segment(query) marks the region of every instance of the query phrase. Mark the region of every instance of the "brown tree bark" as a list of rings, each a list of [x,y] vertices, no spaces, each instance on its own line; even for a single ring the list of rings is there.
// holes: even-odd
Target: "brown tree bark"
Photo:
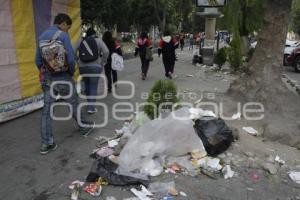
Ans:
[[[282,80],[282,63],[284,46],[287,34],[289,16],[292,0],[266,0],[263,26],[261,30],[258,34],[258,42],[253,56],[248,65],[249,69],[249,74],[237,80],[231,84],[228,94],[236,99],[238,98],[242,101],[258,102],[263,104],[265,108],[265,119],[266,125],[264,135],[270,138],[285,143],[287,143],[292,146],[296,146],[300,148],[300,97],[288,90],[288,89]]]
[[[282,63],[284,46],[288,28],[288,21],[292,0],[267,0],[265,7],[264,23],[261,31],[259,32],[257,40],[257,45],[253,56],[248,65],[249,69],[249,74],[245,77],[234,82],[230,88],[229,93],[238,95],[242,97],[246,97],[246,100],[254,101],[257,100],[262,102],[269,110],[274,109],[276,110],[283,109],[282,106],[278,107],[278,103],[284,103],[285,101],[280,102],[282,99],[286,100],[286,95],[293,96],[290,98],[295,98],[297,97],[288,91],[281,79],[282,73]]]

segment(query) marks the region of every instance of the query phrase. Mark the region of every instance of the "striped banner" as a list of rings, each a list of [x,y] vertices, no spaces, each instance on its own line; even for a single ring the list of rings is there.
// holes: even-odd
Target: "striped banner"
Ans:
[[[42,106],[40,96],[34,98],[41,93],[41,89],[38,76],[39,73],[34,63],[36,47],[36,41],[40,34],[53,24],[54,17],[59,13],[66,13],[71,17],[73,22],[71,30],[69,32],[72,42],[76,42],[79,38],[81,29],[80,8],[80,0],[0,0],[0,87],[0,122],[5,121],[19,115],[16,113],[22,113],[22,115]],[[37,106],[30,107],[30,104],[38,102]],[[24,104],[26,112],[21,111]],[[6,117],[7,113],[15,113]]]

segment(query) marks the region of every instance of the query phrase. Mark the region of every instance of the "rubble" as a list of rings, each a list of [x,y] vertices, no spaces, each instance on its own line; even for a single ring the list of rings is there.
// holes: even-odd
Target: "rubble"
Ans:
[[[266,170],[268,172],[273,175],[277,174],[278,171],[276,166],[274,164],[270,163],[264,163],[262,166],[264,170]]]
[[[275,157],[275,161],[282,165],[286,164],[285,163],[285,161],[281,159],[280,158],[278,155]]]

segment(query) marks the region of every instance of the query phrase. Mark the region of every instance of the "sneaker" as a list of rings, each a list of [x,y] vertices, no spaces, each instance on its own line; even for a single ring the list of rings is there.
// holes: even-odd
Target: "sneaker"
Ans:
[[[171,79],[172,79],[172,73],[170,71],[168,74],[168,78]]]
[[[94,130],[95,126],[95,122],[91,121],[93,122],[90,121],[88,122],[82,122],[86,125],[88,126],[86,127],[80,127],[80,133],[81,135],[86,137]]]
[[[54,144],[48,145],[42,144],[41,148],[40,149],[40,154],[44,155],[48,153],[57,149],[58,145],[56,143],[52,143]]]
[[[86,112],[89,114],[94,114],[98,112],[97,108],[93,108],[95,109],[89,110]]]

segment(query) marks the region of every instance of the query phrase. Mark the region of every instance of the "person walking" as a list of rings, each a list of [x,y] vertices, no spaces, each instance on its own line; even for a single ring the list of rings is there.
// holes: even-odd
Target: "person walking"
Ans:
[[[142,32],[140,35],[139,39],[138,37],[137,45],[135,51],[135,55],[136,57],[138,53],[139,54],[141,62],[141,71],[142,71],[141,75],[141,79],[144,80],[146,79],[149,68],[150,62],[150,60],[146,58],[147,49],[150,50],[152,49],[152,42],[148,37],[147,33],[146,32]]]
[[[111,93],[112,89],[112,85],[114,85],[114,87],[116,87],[116,83],[118,80],[117,71],[112,69],[112,59],[111,57],[113,53],[116,53],[122,56],[122,52],[120,44],[116,42],[116,40],[112,37],[112,33],[110,31],[106,31],[103,35],[102,39],[108,48],[109,50],[109,55],[107,60],[107,64],[105,66],[105,73],[107,80],[107,87],[108,93]]]
[[[191,33],[189,36],[189,41],[190,47],[189,45],[189,50],[193,50],[194,40],[194,35]]]
[[[78,99],[73,78],[72,79],[75,69],[75,58],[68,32],[72,25],[72,21],[70,17],[63,13],[59,13],[54,20],[54,25],[49,28],[39,36],[36,52],[35,62],[40,74],[40,81],[44,96],[44,106],[42,111],[41,124],[41,142],[40,153],[43,155],[55,150],[58,146],[54,141],[52,126],[52,114],[54,103],[58,94],[69,103],[71,107],[72,115],[77,122],[82,135],[87,136],[93,129],[96,123],[85,120],[84,116],[79,117],[78,103]]]
[[[176,58],[175,49],[178,48],[179,44],[177,40],[170,35],[172,34],[168,31],[165,31],[159,43],[158,52],[158,54],[159,58],[162,53],[162,58],[165,70],[165,76],[170,79],[172,79],[172,75],[174,74],[174,70],[175,62]]]
[[[93,28],[89,28],[86,33],[86,36],[77,42],[74,48],[74,52],[79,54],[78,58],[79,69],[80,73],[83,77],[83,81],[85,86],[85,94],[87,97],[88,106],[87,107],[87,111],[89,114],[93,114],[97,112],[97,109],[95,105],[98,88],[99,79],[102,72],[103,68],[106,64],[109,53],[109,51],[102,39],[97,37],[96,32]]]
[[[180,40],[179,38],[181,51],[183,51],[183,50],[185,43],[185,36],[183,32],[180,34]]]

